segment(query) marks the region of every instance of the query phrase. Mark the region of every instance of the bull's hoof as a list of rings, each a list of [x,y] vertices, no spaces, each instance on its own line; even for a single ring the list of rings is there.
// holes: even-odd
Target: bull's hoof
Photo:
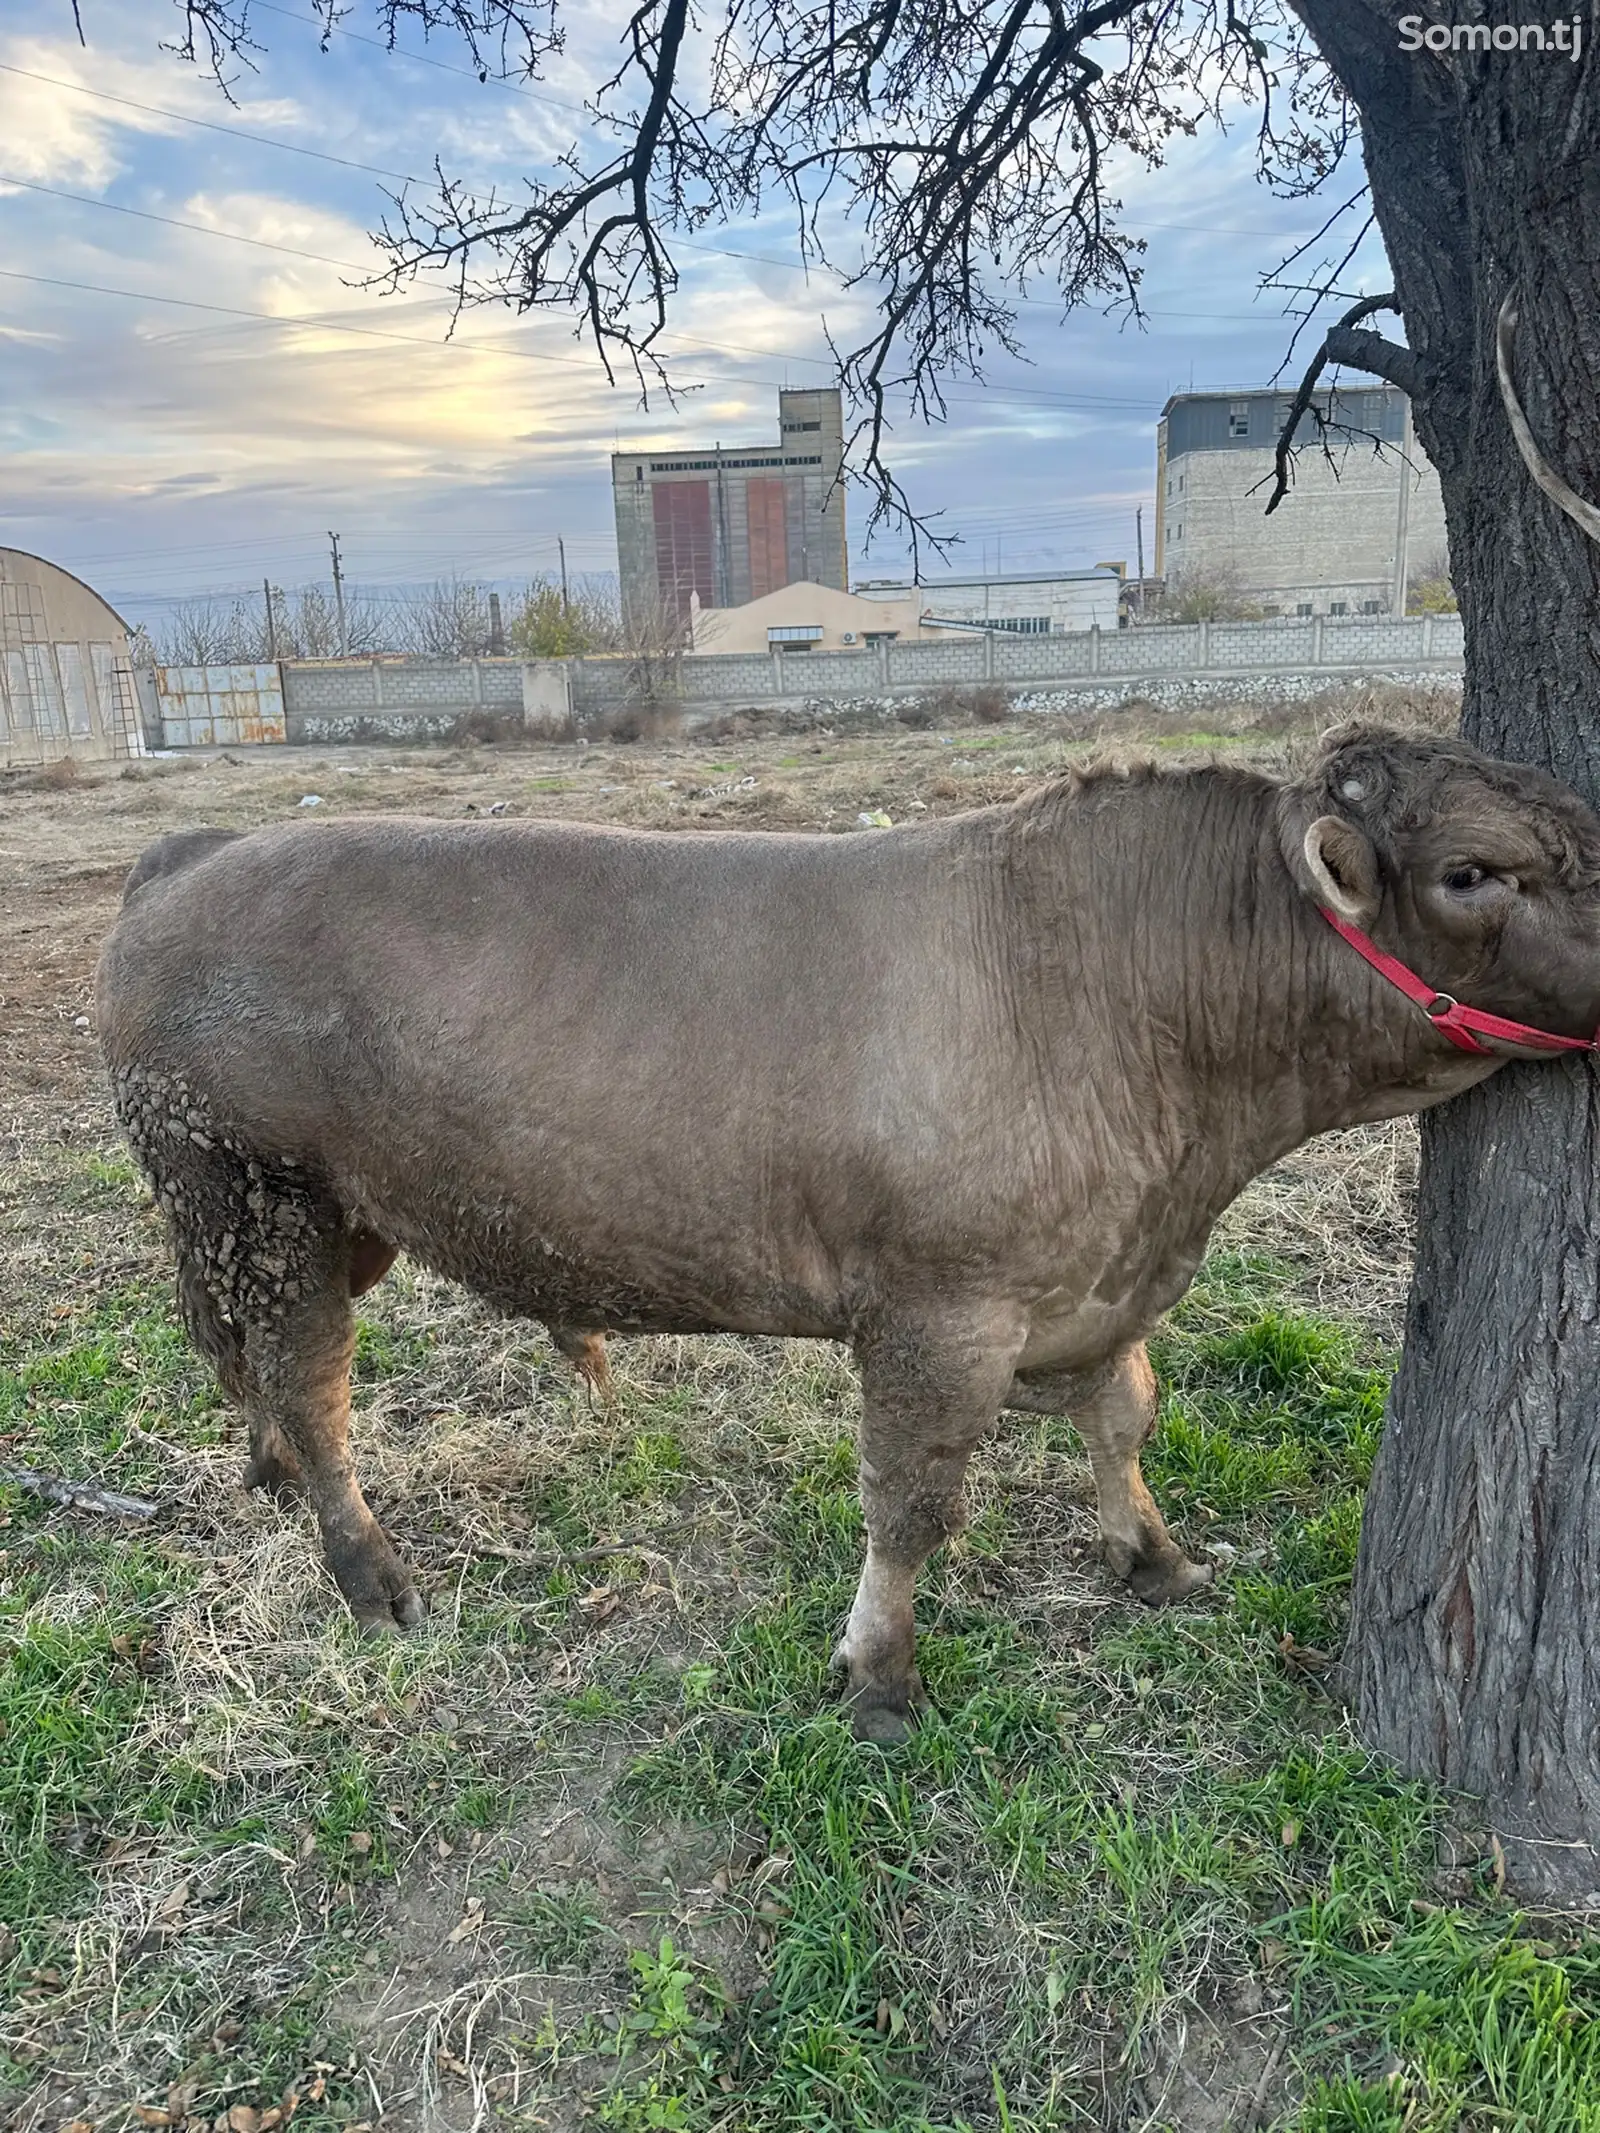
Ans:
[[[1211,1564],[1194,1562],[1174,1549],[1171,1554],[1135,1565],[1127,1578],[1135,1597],[1151,1608],[1174,1604],[1212,1583],[1214,1574]]]
[[[917,1671],[914,1666],[903,1683],[870,1677],[848,1680],[843,1699],[850,1714],[854,1737],[860,1742],[890,1745],[904,1743],[915,1729],[918,1713],[929,1705]],[[843,1643],[833,1653],[832,1669],[850,1676],[850,1660]]]
[[[915,1710],[910,1707],[897,1707],[888,1703],[853,1699],[850,1706],[853,1736],[858,1742],[887,1746],[904,1744],[911,1736],[916,1724]]]
[[[426,1618],[427,1606],[402,1562],[385,1541],[359,1555],[352,1551],[330,1566],[355,1620],[364,1635],[381,1636],[418,1625]]]

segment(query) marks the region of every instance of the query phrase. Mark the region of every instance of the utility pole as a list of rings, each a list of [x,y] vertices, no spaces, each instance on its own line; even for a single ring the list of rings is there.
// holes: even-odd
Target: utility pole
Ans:
[[[332,551],[332,574],[335,596],[339,657],[346,657],[348,652],[348,641],[343,581],[340,554],[340,536],[331,530],[329,534]]]
[[[277,636],[273,600],[273,591],[269,579],[263,579],[265,611],[267,658],[269,663],[276,662],[278,656],[277,649]]]
[[[1145,572],[1142,527],[1142,505],[1136,509],[1136,544],[1138,575],[1138,612],[1142,621],[1144,607],[1144,590]]]
[[[563,618],[567,617],[570,611],[567,570],[564,543],[564,538],[558,536],[558,552],[560,564],[562,608]]]

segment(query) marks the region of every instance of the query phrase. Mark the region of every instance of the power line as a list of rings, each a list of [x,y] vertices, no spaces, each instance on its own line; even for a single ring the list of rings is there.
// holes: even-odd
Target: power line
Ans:
[[[436,182],[433,176],[426,177],[339,156],[176,111],[0,61],[1,71],[185,125],[195,126],[253,144],[309,158],[367,174],[425,186]],[[821,273],[846,286],[838,270],[818,263],[753,253],[733,248],[706,245],[675,235],[670,239],[675,246],[709,255],[775,266],[803,274]],[[1294,235],[1267,228],[1238,228],[1224,225],[1146,222],[1141,229],[1160,232],[1251,237],[1275,237],[1288,244],[1295,241]],[[1056,310],[1055,299],[1017,296],[1014,301]],[[508,83],[501,84],[513,93],[529,94]],[[1215,314],[1153,314],[1173,316],[1211,316]],[[365,42],[386,50],[377,40],[360,38]],[[341,30],[339,34],[355,38],[357,33]],[[443,62],[428,61],[422,63],[446,66]],[[561,104],[558,108],[574,110],[578,108]],[[445,71],[468,72],[446,67]],[[265,5],[267,0],[257,0],[257,5]],[[274,9],[287,15],[289,10]]]
[[[14,187],[77,205],[87,206],[152,223],[357,272],[372,272],[370,267],[231,231],[49,186],[7,173],[0,173],[0,187]]]
[[[51,277],[0,267],[0,278],[73,291],[205,312],[213,315],[256,322],[282,330],[327,331],[437,350],[452,350],[475,355],[497,355],[517,360],[595,372],[595,358],[565,358],[497,343],[433,339],[339,321],[324,314],[272,315],[241,306],[228,306],[145,291],[117,288],[61,277]],[[948,405],[981,406],[1019,397],[1092,407],[1118,407],[1147,413],[1154,398],[1111,399],[1016,386],[988,388],[978,400],[946,395]],[[738,384],[765,391],[780,390],[780,381],[721,374],[715,377],[679,377],[679,386]],[[699,343],[702,353],[722,353],[717,344]],[[803,360],[789,355],[785,361]]]
[[[412,174],[385,169],[302,146],[251,133],[242,129],[167,109],[0,61],[0,71],[145,113],[260,145],[369,174],[393,178],[409,183],[426,183]]]

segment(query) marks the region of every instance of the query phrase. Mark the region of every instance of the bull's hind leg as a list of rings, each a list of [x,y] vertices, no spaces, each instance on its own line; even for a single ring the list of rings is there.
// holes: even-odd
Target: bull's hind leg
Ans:
[[[160,1154],[152,1166],[178,1254],[180,1299],[188,1329],[249,1421],[251,1455],[245,1483],[276,1488],[303,1482],[317,1517],[329,1567],[359,1623],[374,1628],[415,1623],[425,1613],[420,1595],[363,1499],[348,1450],[349,1374],[354,1347],[353,1286],[364,1285],[380,1255],[346,1230],[339,1207],[301,1172],[231,1151],[207,1138],[203,1157],[190,1143]]]
[[[356,1620],[367,1629],[390,1629],[419,1623],[426,1611],[409,1573],[366,1504],[355,1474],[349,1448],[350,1367],[354,1349],[354,1320],[344,1268],[339,1267],[336,1278],[285,1304],[282,1316],[249,1325],[244,1342],[245,1403],[254,1434],[258,1421],[282,1436],[297,1457],[318,1522],[328,1565]]]
[[[1156,1426],[1158,1402],[1156,1381],[1142,1342],[1099,1371],[1031,1374],[1015,1379],[1004,1403],[1014,1410],[1070,1417],[1084,1439],[1094,1471],[1102,1539],[1109,1565],[1147,1605],[1175,1602],[1212,1579],[1210,1567],[1190,1561],[1172,1539],[1142,1475],[1138,1455]]]
[[[847,1671],[846,1694],[857,1738],[892,1743],[905,1737],[913,1710],[925,1701],[915,1663],[914,1590],[918,1572],[932,1551],[965,1526],[964,1479],[972,1451],[994,1424],[1022,1338],[1020,1323],[1005,1309],[983,1309],[963,1315],[947,1308],[933,1323],[902,1320],[878,1327],[857,1342],[864,1406],[860,1446],[860,1481],[869,1551],[836,1662]]]

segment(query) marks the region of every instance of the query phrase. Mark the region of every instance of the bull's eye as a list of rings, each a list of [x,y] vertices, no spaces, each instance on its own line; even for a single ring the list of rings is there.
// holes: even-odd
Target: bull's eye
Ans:
[[[1488,871],[1482,867],[1474,864],[1456,868],[1444,875],[1443,886],[1453,893],[1464,894],[1480,886],[1489,878]]]

